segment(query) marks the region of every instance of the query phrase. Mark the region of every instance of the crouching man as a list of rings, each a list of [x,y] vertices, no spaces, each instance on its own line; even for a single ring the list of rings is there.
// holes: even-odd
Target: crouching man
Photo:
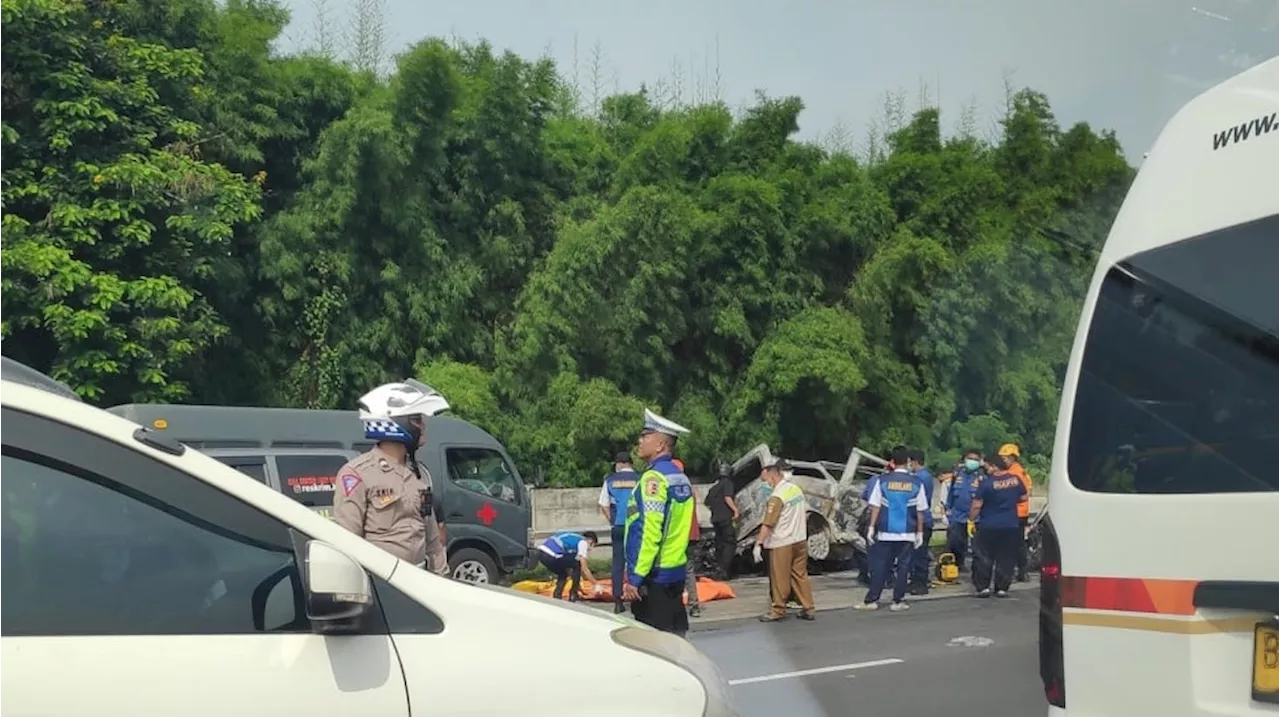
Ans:
[[[580,584],[583,574],[594,584],[595,578],[590,571],[588,563],[589,550],[598,543],[598,535],[590,530],[581,534],[569,532],[557,533],[547,538],[539,547],[541,564],[547,568],[556,578],[553,595],[554,599],[562,599],[566,581],[571,579],[569,600],[574,603],[581,599]]]

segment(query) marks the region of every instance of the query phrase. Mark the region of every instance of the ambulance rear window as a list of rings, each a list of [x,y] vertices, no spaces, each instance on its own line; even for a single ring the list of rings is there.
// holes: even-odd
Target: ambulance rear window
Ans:
[[[1276,456],[1278,452],[1277,307],[1280,222],[1273,216],[1143,253],[1113,267],[1104,280],[1088,333],[1074,406],[1068,453],[1068,471],[1071,482],[1083,490],[1111,493],[1186,494],[1278,491]]]

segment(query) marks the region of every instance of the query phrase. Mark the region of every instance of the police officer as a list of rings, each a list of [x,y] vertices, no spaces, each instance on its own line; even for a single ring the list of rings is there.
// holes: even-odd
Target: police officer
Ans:
[[[424,442],[427,418],[449,408],[447,401],[429,386],[411,379],[404,382],[383,384],[359,398],[359,412],[366,438],[376,441],[374,448],[348,462],[337,472],[333,508],[337,524],[399,558],[442,575],[448,572],[443,524],[438,501],[433,500],[430,475],[416,462],[415,451]]]
[[[638,482],[638,475],[632,465],[632,458],[628,452],[623,451],[616,454],[614,460],[614,471],[604,479],[599,500],[600,510],[611,526],[612,578],[612,592],[615,602],[614,614],[622,613],[625,609],[622,597],[622,588],[625,566],[625,538],[626,508],[628,501]]]
[[[1028,493],[1019,475],[998,469],[980,482],[971,504],[970,519],[977,522],[973,577],[978,597],[990,597],[993,576],[996,597],[1007,598],[1022,541],[1022,529],[1019,524],[1018,507]]]
[[[689,628],[688,616],[682,600],[686,581],[687,551],[695,504],[692,488],[684,472],[673,460],[672,456],[678,435],[689,433],[688,429],[645,409],[643,428],[637,443],[637,455],[648,464],[628,502],[625,537],[627,574],[623,592],[624,600],[630,601],[635,619],[659,630],[685,635]]]
[[[948,521],[947,538],[947,551],[953,554],[960,570],[965,570],[964,562],[968,552],[969,540],[973,530],[969,517],[973,497],[983,476],[981,454],[978,449],[971,449],[966,451],[960,464],[955,467],[952,479],[944,503]]]

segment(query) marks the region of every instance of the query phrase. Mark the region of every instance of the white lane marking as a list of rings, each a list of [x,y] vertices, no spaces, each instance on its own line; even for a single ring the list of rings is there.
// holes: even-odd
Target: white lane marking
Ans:
[[[764,682],[838,672],[850,671],[864,668],[897,664],[905,661],[897,658],[887,658],[878,660],[830,666],[818,668],[729,680],[727,684],[734,686]]]

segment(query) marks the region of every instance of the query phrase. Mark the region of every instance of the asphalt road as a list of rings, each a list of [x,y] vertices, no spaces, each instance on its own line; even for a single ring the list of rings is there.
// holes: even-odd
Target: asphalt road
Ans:
[[[889,613],[886,605],[872,614],[843,610],[820,612],[812,624],[793,619],[772,625],[748,621],[722,623],[690,635],[694,643],[715,661],[732,686],[736,707],[743,717],[838,717],[865,713],[878,717],[1004,717],[1043,716],[1047,712],[1038,673],[1037,630],[1038,593],[1022,591],[1005,600],[958,598],[916,603],[905,613]]]

